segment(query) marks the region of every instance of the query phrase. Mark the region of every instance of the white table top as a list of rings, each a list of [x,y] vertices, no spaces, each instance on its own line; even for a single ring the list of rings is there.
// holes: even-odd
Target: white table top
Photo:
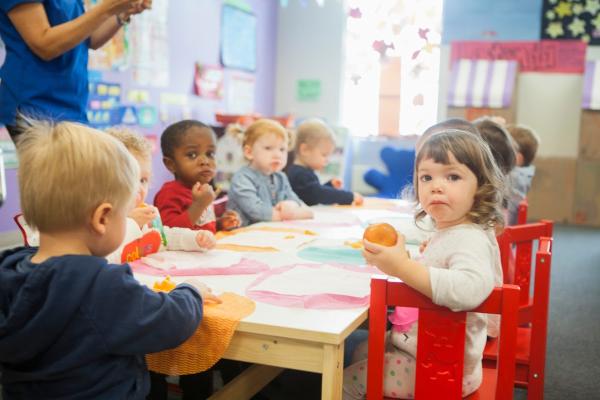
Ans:
[[[368,307],[329,310],[283,307],[256,301],[256,311],[242,320],[238,326],[237,331],[242,332],[269,334],[282,337],[328,343],[339,344],[367,317]],[[311,244],[326,243],[334,243],[343,244],[345,240],[359,241],[366,225],[363,221],[369,217],[367,208],[360,209],[361,218],[358,222],[352,213],[355,209],[315,206],[315,220],[307,221],[304,227],[301,222],[283,223],[263,223],[256,226],[289,227],[307,229],[319,234]],[[258,277],[254,275],[219,275],[195,277],[170,277],[178,283],[190,278],[200,280],[208,285],[217,294],[227,291],[245,295],[246,288]],[[298,263],[303,264],[317,263],[298,257],[296,251],[267,253],[251,252],[243,253],[243,257],[258,260],[270,266],[271,268]],[[162,279],[161,277],[135,273],[136,278],[141,282],[151,287],[154,282]],[[336,220],[339,225],[354,221],[353,225],[331,227],[321,226],[317,223],[321,219],[324,223]],[[372,212],[379,218],[383,210],[377,209]],[[409,246],[411,254],[418,250],[416,246]],[[395,214],[400,215],[396,210]]]

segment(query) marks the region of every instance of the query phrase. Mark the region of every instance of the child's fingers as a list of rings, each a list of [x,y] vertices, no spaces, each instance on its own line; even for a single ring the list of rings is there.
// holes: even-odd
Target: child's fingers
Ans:
[[[204,302],[211,303],[219,304],[222,303],[222,300],[211,292],[205,292],[207,293],[203,293],[202,297]]]

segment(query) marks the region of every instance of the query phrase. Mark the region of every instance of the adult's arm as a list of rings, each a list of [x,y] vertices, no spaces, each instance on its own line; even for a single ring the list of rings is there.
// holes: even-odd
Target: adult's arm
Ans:
[[[115,16],[122,13],[132,13],[139,5],[139,0],[106,0],[80,16],[70,21],[55,26],[51,26],[42,3],[27,3],[16,6],[8,12],[8,17],[32,52],[45,61],[51,60],[74,48],[83,41],[91,37],[94,32],[105,24],[111,18],[113,24],[118,25]],[[110,31],[108,24],[104,36]]]

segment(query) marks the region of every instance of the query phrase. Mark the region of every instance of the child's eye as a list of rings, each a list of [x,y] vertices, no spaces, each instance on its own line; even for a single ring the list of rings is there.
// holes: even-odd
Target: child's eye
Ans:
[[[206,152],[206,157],[211,158],[209,159],[213,159],[215,156],[215,151],[210,151]]]
[[[140,181],[141,184],[144,185],[148,185],[149,181],[149,179],[145,178],[141,178]]]
[[[422,182],[427,182],[431,180],[431,176],[429,175],[423,175],[418,179]]]
[[[187,157],[191,159],[195,159],[196,158],[198,154],[195,152],[190,152],[186,154],[186,158]]]
[[[461,179],[461,177],[459,175],[455,174],[450,174],[448,177],[449,180],[452,181],[457,181]]]

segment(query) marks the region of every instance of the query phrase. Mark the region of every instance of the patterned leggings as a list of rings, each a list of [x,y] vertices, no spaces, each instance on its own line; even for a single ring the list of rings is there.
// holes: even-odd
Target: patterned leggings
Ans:
[[[386,351],[384,357],[384,396],[399,399],[414,399],[414,394],[416,363],[415,357],[408,353],[397,348],[391,343],[401,340],[400,333],[393,333],[386,337]],[[352,364],[344,370],[343,387],[343,400],[361,400],[365,398],[366,394],[367,368],[368,342],[366,341],[358,345],[353,356]],[[471,379],[463,379],[463,396],[468,395],[478,388],[480,382],[476,382]],[[414,348],[413,354],[416,354],[416,342],[414,343],[405,343],[407,348]]]

